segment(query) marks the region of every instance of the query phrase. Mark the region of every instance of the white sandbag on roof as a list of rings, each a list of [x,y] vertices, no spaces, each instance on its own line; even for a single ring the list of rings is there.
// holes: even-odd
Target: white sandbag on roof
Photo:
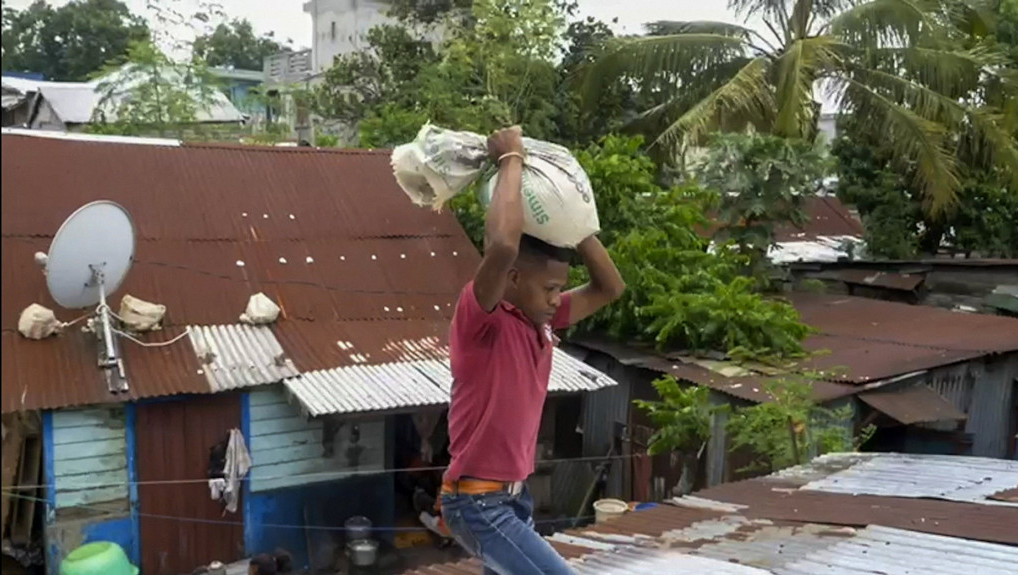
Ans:
[[[128,294],[123,297],[118,315],[127,330],[135,332],[141,332],[156,331],[161,329],[161,324],[166,312],[166,306],[152,303],[136,298]]]
[[[525,159],[523,175],[524,233],[560,247],[573,247],[600,229],[594,196],[588,176],[568,149],[551,143],[524,138]],[[392,153],[391,162],[397,181],[414,203],[439,210],[448,200],[466,189],[479,177],[484,177],[480,199],[486,206],[489,202],[497,180],[497,171],[489,159],[486,138],[475,133],[450,131],[429,124],[422,127],[414,141],[397,147]]]
[[[58,333],[62,330],[63,325],[55,316],[53,311],[37,303],[34,303],[23,310],[19,318],[18,329],[22,336],[30,339],[39,340],[44,339],[54,334]]]
[[[240,317],[241,322],[252,325],[259,325],[270,324],[276,321],[280,312],[280,307],[263,293],[258,293],[251,297],[245,311]]]

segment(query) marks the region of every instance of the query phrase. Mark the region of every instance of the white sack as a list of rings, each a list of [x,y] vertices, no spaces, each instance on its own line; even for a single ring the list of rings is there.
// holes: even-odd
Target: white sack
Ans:
[[[547,142],[523,138],[526,157],[523,175],[524,233],[560,247],[574,247],[583,240],[600,230],[594,195],[587,175],[578,162],[566,148]],[[486,138],[478,134],[450,131],[428,124],[422,128],[413,142],[399,146],[393,151],[391,161],[397,182],[416,204],[439,209],[450,199],[464,190],[479,177],[484,178],[480,200],[487,207],[497,179],[497,171],[488,157]]]
[[[138,332],[147,332],[161,329],[161,324],[166,312],[166,306],[147,302],[126,294],[122,299],[118,316],[129,331]]]
[[[273,323],[277,319],[281,309],[269,298],[263,293],[258,293],[250,298],[246,310],[240,317],[241,322],[253,325],[261,325]]]
[[[18,327],[19,332],[25,337],[30,339],[41,340],[61,331],[62,329],[62,324],[55,316],[53,311],[36,303],[34,303],[23,310],[19,318]]]

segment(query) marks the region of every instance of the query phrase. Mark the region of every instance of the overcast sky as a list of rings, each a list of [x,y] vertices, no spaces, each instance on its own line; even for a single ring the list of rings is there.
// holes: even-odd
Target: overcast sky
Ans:
[[[617,32],[639,33],[644,23],[657,20],[710,20],[735,21],[735,17],[726,9],[726,0],[579,0],[581,16],[593,16],[608,22],[615,17],[619,18]],[[219,0],[230,17],[245,18],[251,21],[256,31],[261,33],[273,31],[280,40],[293,39],[295,47],[310,47],[311,25],[310,16],[302,11],[304,0]],[[137,13],[144,15],[146,0],[126,0],[126,4]],[[6,5],[19,9],[29,5],[32,0],[7,0]],[[51,5],[67,4],[67,0],[50,0]],[[185,5],[197,6],[197,2],[190,0],[180,0]]]

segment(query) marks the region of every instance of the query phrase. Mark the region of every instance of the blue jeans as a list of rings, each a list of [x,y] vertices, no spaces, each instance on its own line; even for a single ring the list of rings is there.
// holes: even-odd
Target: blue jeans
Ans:
[[[521,494],[514,496],[505,491],[476,495],[442,495],[442,514],[447,526],[458,543],[470,553],[485,562],[484,575],[574,575],[575,573],[549,543],[535,531],[533,516],[533,500],[525,487]]]

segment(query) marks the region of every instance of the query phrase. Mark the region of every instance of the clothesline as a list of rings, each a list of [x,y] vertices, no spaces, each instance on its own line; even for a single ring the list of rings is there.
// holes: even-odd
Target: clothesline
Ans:
[[[369,470],[357,470],[322,472],[291,475],[281,475],[253,478],[251,472],[239,480],[244,481],[251,481],[255,479],[262,481],[270,481],[280,479],[318,481],[323,481],[331,479],[344,479],[352,477],[403,473],[445,471],[448,466],[433,466],[429,467],[415,467]],[[113,487],[147,485],[203,484],[209,483],[209,477],[190,479],[177,479],[134,481],[129,480],[81,485],[75,484],[74,489],[78,491],[93,489]],[[567,463],[589,463],[620,460],[626,460],[646,456],[643,452],[634,454],[586,457],[564,458],[544,460],[536,462],[537,467]],[[35,485],[18,485],[22,489],[49,488],[48,484],[37,484]]]

